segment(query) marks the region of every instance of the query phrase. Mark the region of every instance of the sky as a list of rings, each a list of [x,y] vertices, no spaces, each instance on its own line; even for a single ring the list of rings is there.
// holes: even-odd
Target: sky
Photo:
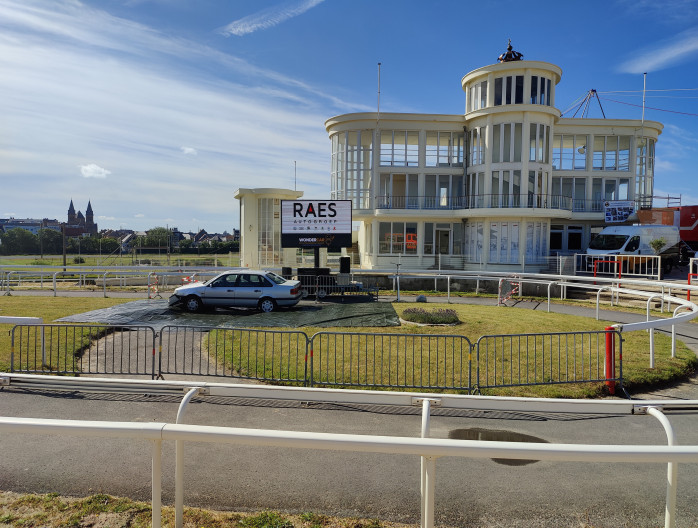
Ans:
[[[378,62],[380,66],[380,111],[463,114],[465,98],[460,82],[466,73],[495,62],[510,41],[525,59],[557,64],[564,71],[556,92],[556,108],[569,111],[589,90],[596,89],[606,118],[642,118],[643,73],[647,72],[645,118],[665,124],[656,149],[655,196],[681,196],[683,205],[698,205],[698,3],[694,0],[598,0],[526,3],[521,1],[399,0],[0,0],[0,218],[54,218],[65,222],[70,200],[83,214],[90,200],[100,229],[176,227],[183,231],[230,232],[239,226],[239,205],[233,194],[237,188],[276,187],[302,190],[307,200],[330,197],[330,144],[323,122],[335,115],[376,110],[378,99]],[[598,103],[589,106],[588,117],[602,117]]]

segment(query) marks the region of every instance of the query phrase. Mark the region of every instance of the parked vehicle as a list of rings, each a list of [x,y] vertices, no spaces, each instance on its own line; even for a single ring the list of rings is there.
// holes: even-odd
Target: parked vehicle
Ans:
[[[594,255],[609,256],[622,264],[624,271],[640,268],[650,260],[639,256],[654,256],[659,255],[662,259],[663,270],[667,273],[680,262],[680,245],[679,230],[676,226],[658,225],[633,225],[629,226],[610,226],[603,229],[591,242],[586,252],[587,256],[587,267],[592,266],[595,260]],[[653,241],[663,240],[664,244],[660,247],[658,252],[652,247]]]
[[[198,312],[204,307],[239,307],[256,308],[264,312],[271,312],[280,307],[288,307],[296,305],[300,301],[302,294],[299,281],[286,279],[272,272],[256,270],[232,270],[221,273],[207,282],[196,282],[176,288],[169,300],[170,306],[181,304],[188,312]]]

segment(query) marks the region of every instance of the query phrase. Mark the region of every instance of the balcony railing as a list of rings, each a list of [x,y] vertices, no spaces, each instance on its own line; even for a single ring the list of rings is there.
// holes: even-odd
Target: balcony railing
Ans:
[[[376,209],[394,209],[437,210],[500,208],[531,208],[556,209],[579,212],[603,212],[603,200],[579,200],[566,196],[545,194],[513,195],[491,194],[481,194],[469,196],[396,196],[392,195],[376,197]]]

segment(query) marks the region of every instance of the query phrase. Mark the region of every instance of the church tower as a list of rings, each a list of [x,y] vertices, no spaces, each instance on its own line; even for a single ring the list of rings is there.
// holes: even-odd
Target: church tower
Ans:
[[[71,225],[76,223],[77,220],[76,213],[72,199],[71,199],[68,211],[68,219],[67,223]]]
[[[88,205],[87,207],[85,216],[87,225],[91,225],[94,223],[93,212],[92,206],[90,201],[88,201]]]

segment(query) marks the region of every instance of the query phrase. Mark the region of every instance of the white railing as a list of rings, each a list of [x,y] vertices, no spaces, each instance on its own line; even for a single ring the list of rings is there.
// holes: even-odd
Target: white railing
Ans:
[[[698,401],[637,401],[619,400],[603,401],[481,397],[477,396],[313,389],[177,382],[76,378],[50,378],[43,376],[0,374],[0,385],[39,386],[68,390],[108,390],[122,392],[186,392],[177,415],[177,422],[181,421],[186,405],[193,396],[230,396],[271,398],[300,401],[344,402],[422,406],[421,438],[252,429],[164,423],[115,422],[0,417],[0,430],[4,433],[26,433],[88,437],[113,437],[146,440],[152,443],[152,527],[161,527],[162,487],[162,440],[176,442],[175,515],[177,528],[183,526],[184,442],[203,442],[305,449],[412,455],[421,457],[421,527],[434,527],[435,460],[440,457],[495,458],[596,462],[668,463],[665,527],[674,528],[677,486],[677,463],[698,463],[698,446],[679,446],[671,425],[661,410],[668,409],[697,409]],[[667,435],[668,446],[556,444],[461,440],[428,438],[430,413],[433,406],[453,408],[542,412],[651,415],[660,421]]]

